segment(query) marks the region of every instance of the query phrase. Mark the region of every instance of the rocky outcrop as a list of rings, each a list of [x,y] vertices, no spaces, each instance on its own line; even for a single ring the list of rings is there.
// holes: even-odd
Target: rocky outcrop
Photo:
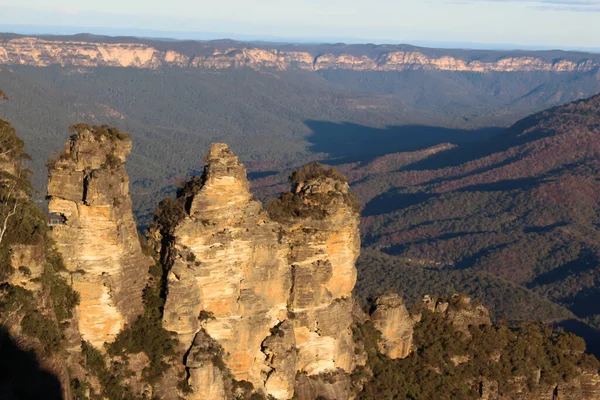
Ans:
[[[26,37],[0,40],[0,64],[15,65],[47,66],[54,65],[84,67],[104,66],[155,69],[171,66],[190,68],[222,69],[237,68],[288,70],[295,69],[316,71],[330,69],[341,69],[357,71],[395,71],[418,70],[474,72],[530,72],[539,71],[562,72],[592,72],[600,66],[600,61],[592,56],[548,59],[529,55],[499,55],[495,58],[482,60],[477,57],[467,59],[457,55],[445,54],[440,50],[433,56],[428,56],[415,47],[405,51],[402,46],[383,46],[379,52],[356,53],[356,49],[346,52],[324,48],[308,49],[257,47],[242,43],[232,43],[231,47],[203,45],[200,53],[164,48],[164,43],[157,45],[137,42],[107,43],[75,40],[55,40]]]
[[[462,295],[454,295],[447,301],[442,300],[431,296],[425,296],[423,300],[424,307],[429,311],[444,314],[450,320],[457,329],[470,337],[469,326],[491,325],[491,321],[488,309],[482,305],[473,303],[470,298]]]
[[[600,399],[600,376],[597,371],[589,370],[581,370],[574,378],[569,381],[551,385],[543,385],[534,392],[530,391],[525,379],[515,379],[513,393],[509,395],[504,395],[500,393],[497,382],[492,382],[488,380],[482,381],[480,385],[480,398],[483,400],[583,400],[596,400]],[[537,383],[539,385],[539,376]]]
[[[333,373],[323,374],[311,377],[301,374],[298,377],[296,385],[296,394],[294,398],[300,400],[328,399],[333,400],[344,400],[354,398],[354,391],[346,375],[340,371]]]
[[[265,385],[266,391],[274,397],[281,399],[289,398],[294,392],[291,388],[295,387],[296,370],[297,362],[297,351],[293,325],[289,319],[287,319],[271,330],[271,335],[262,343],[263,352],[267,357],[267,364],[270,369]]]
[[[101,349],[104,342],[110,342],[126,323],[132,322],[142,311],[142,291],[146,284],[148,268],[154,261],[142,254],[132,210],[129,194],[129,180],[124,167],[125,159],[131,149],[131,143],[118,131],[104,127],[77,126],[60,158],[51,162],[48,185],[49,210],[53,215],[54,225],[50,234],[63,258],[74,289],[80,293],[80,303],[77,308],[76,320],[83,339]]]
[[[335,176],[331,170],[313,163],[292,175],[293,192],[282,196],[276,206],[272,207],[272,214],[278,215],[284,229],[284,237],[290,248],[289,259],[293,276],[293,286],[288,306],[294,317],[293,322],[298,352],[298,371],[310,376],[339,369],[349,372],[355,368],[354,347],[351,330],[353,302],[352,293],[357,277],[355,263],[360,251],[360,243],[358,210],[352,202],[347,182],[341,176]]]
[[[168,268],[166,301],[163,319],[163,328],[177,333],[183,351],[187,351],[188,381],[197,397],[214,380],[223,380],[216,369],[205,362],[191,366],[189,354],[193,354],[200,331],[222,348],[222,361],[233,380],[250,382],[256,391],[280,400],[294,397],[296,373],[312,376],[339,371],[351,372],[355,365],[355,354],[351,331],[353,302],[351,294],[356,280],[355,262],[359,252],[358,214],[348,191],[348,185],[342,177],[320,175],[320,169],[301,172],[292,192],[283,196],[275,207],[271,204],[268,213],[251,194],[245,168],[225,144],[213,144],[202,177],[194,178],[183,187],[175,204],[163,203],[151,235]]]
[[[222,350],[217,342],[209,336],[205,330],[201,330],[196,335],[189,351],[187,354],[185,362],[189,374],[188,383],[193,388],[193,392],[184,397],[190,400],[202,400],[206,399],[223,400],[227,399],[228,395],[226,389],[226,370],[222,364],[221,355]]]
[[[378,344],[380,352],[392,359],[405,358],[412,352],[414,320],[411,317],[401,297],[394,293],[387,293],[376,300],[376,308],[370,317],[376,329],[380,331],[382,340]]]
[[[168,293],[164,311],[163,327],[177,333],[182,345],[188,348],[201,328],[224,349],[223,359],[235,380],[251,382],[257,390],[266,391],[268,386],[281,398],[289,398],[293,393],[293,386],[282,387],[286,371],[273,374],[271,363],[263,350],[263,343],[272,335],[271,331],[287,318],[287,304],[291,286],[291,271],[287,263],[287,248],[281,240],[280,226],[272,221],[257,200],[251,196],[244,166],[238,163],[237,157],[224,144],[215,144],[211,148],[204,176],[187,198],[185,215],[172,229],[173,240],[169,243],[170,269],[168,276]],[[195,391],[201,386],[198,379],[192,383]],[[204,373],[200,376],[211,377],[215,374]]]
[[[39,292],[42,288],[41,281],[41,277],[44,271],[44,264],[45,260],[44,247],[43,243],[30,245],[20,244],[11,246],[10,253],[10,260],[13,272],[7,281],[13,285],[22,287],[33,292]]]

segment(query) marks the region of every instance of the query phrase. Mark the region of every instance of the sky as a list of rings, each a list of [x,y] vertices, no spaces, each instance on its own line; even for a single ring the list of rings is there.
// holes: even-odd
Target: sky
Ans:
[[[297,0],[170,0],[166,1],[142,0],[0,0],[0,30],[21,33],[69,33],[84,32],[115,35],[128,35],[201,39],[214,39],[219,38],[312,41],[332,41],[390,43],[422,43],[485,44],[492,48],[503,47],[585,49],[600,50],[600,0]]]

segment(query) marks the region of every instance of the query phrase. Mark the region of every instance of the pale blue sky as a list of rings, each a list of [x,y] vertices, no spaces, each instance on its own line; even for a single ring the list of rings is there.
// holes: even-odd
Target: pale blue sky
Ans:
[[[78,0],[0,0],[0,29],[5,30],[20,30],[13,25],[35,25],[67,27],[73,26],[97,33],[130,33],[134,30],[146,30],[170,32],[177,31],[179,37],[186,36],[186,32],[209,32],[214,37],[244,35],[269,38],[302,38],[311,40],[345,39],[351,41],[427,42],[482,43],[565,48],[600,48],[600,0],[217,0],[206,1],[198,0],[112,0],[94,1]]]

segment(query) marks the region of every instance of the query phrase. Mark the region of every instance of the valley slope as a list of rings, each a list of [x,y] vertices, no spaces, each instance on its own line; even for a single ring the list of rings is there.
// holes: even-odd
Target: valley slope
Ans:
[[[490,307],[496,317],[511,319],[537,319],[558,321],[578,317],[598,329],[600,321],[598,305],[600,272],[600,95],[532,115],[518,122],[501,134],[483,143],[461,146],[441,145],[424,152],[390,154],[367,163],[346,164],[339,167],[348,175],[354,190],[366,204],[362,219],[363,245],[367,248],[359,264],[363,278],[358,284],[358,292],[366,297],[375,295],[390,287],[404,292],[407,297],[416,299],[426,293],[464,291],[478,298]],[[277,190],[276,176],[262,179],[263,191]]]
[[[394,152],[419,150],[445,141],[459,144],[487,138],[530,113],[600,92],[599,58],[598,54],[554,51],[488,51],[432,49],[403,45],[355,45],[333,44],[311,45],[248,43],[225,40],[208,42],[174,41],[105,37],[88,35],[29,37],[5,34],[0,36],[0,85],[12,100],[3,106],[3,113],[21,133],[34,160],[34,185],[43,194],[45,181],[43,162],[69,136],[64,127],[83,121],[93,124],[114,124],[134,134],[134,148],[129,166],[135,211],[148,224],[159,190],[168,189],[194,171],[189,168],[199,151],[206,152],[212,141],[227,141],[249,168],[251,178],[298,167],[310,161],[347,158],[363,160]]]
[[[364,299],[391,287],[402,291],[410,303],[428,293],[451,294],[464,291],[487,305],[496,318],[559,321],[582,319],[597,327],[598,204],[598,98],[554,109],[511,124],[529,114],[600,92],[599,56],[595,54],[568,52],[516,52],[425,49],[411,46],[258,44],[227,41],[203,42],[178,42],[89,36],[30,38],[5,34],[0,40],[0,85],[11,100],[2,104],[2,112],[24,137],[27,151],[33,155],[34,186],[43,194],[46,178],[43,162],[71,135],[64,127],[83,120],[92,124],[113,124],[133,133],[134,146],[127,169],[132,181],[134,212],[144,228],[150,223],[157,200],[172,192],[190,175],[198,175],[197,161],[213,141],[227,142],[247,166],[254,193],[263,198],[288,190],[285,181],[292,170],[313,160],[339,165],[366,206],[362,221],[364,251],[357,265],[362,273],[355,292]],[[305,64],[290,61],[290,54],[304,54]],[[400,59],[392,54],[413,54]]]

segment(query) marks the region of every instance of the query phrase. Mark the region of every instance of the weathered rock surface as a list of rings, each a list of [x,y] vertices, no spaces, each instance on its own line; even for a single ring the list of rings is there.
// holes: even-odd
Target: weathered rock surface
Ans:
[[[354,398],[353,389],[346,375],[341,370],[336,372],[309,377],[301,373],[297,380],[296,389],[297,393],[294,399],[303,400],[325,399],[332,400],[346,400]]]
[[[188,383],[194,390],[184,398],[191,400],[202,400],[206,399],[223,400],[228,398],[225,385],[227,380],[224,374],[223,367],[218,365],[220,360],[217,359],[221,350],[217,342],[213,339],[204,330],[200,330],[196,336],[186,358],[186,366],[189,374]]]
[[[530,391],[524,379],[515,379],[516,390],[514,394],[508,395],[501,395],[499,391],[497,382],[485,381],[481,383],[481,399],[488,400],[595,400],[600,399],[600,375],[595,371],[581,371],[575,378],[568,382],[555,385],[545,385],[540,388],[534,393]]]
[[[250,382],[256,391],[282,400],[294,397],[296,373],[302,373],[311,376],[339,370],[351,372],[355,365],[355,354],[351,331],[353,303],[351,293],[356,281],[355,262],[359,252],[358,213],[348,202],[348,184],[338,177],[309,177],[296,185],[291,196],[305,208],[313,210],[309,216],[288,215],[283,221],[275,221],[251,195],[245,169],[225,144],[214,144],[211,148],[203,177],[193,179],[185,185],[177,202],[181,215],[171,221],[168,229],[154,229],[151,234],[165,256],[165,264],[169,266],[163,324],[166,329],[177,333],[184,350],[194,347],[192,342],[201,330],[222,347],[224,364],[234,380]],[[196,394],[200,392],[201,379],[213,379],[217,373],[204,365],[190,382]],[[188,364],[189,376],[193,376]]]
[[[412,352],[414,320],[411,317],[405,305],[403,300],[398,294],[392,293],[387,293],[376,299],[376,309],[371,315],[371,320],[376,328],[382,333],[382,339],[378,344],[380,352],[392,359],[405,358]]]
[[[11,247],[10,262],[14,271],[8,281],[10,284],[20,286],[33,292],[39,292],[42,287],[40,279],[44,271],[44,266],[45,256],[43,243],[31,245],[15,245]]]
[[[131,322],[142,312],[142,291],[146,284],[148,268],[154,261],[142,254],[132,210],[129,194],[129,180],[124,167],[125,159],[131,149],[131,142],[114,137],[104,129],[86,128],[71,137],[63,154],[50,168],[48,185],[49,211],[60,216],[61,223],[53,227],[51,234],[70,274],[73,287],[81,296],[76,319],[83,339],[102,349],[103,342],[110,342],[126,323]]]
[[[447,318],[451,321],[457,329],[470,337],[469,326],[474,325],[491,325],[491,320],[487,308],[480,304],[474,304],[469,297],[458,295],[453,295],[448,302],[428,296],[424,297],[423,303],[426,309],[430,311],[445,314]]]
[[[251,382],[257,390],[265,390],[265,379],[272,371],[261,345],[271,334],[271,330],[287,318],[287,304],[291,286],[291,271],[287,263],[287,248],[280,239],[280,226],[271,220],[258,201],[252,198],[244,166],[238,163],[237,158],[224,144],[214,144],[211,149],[204,177],[199,189],[189,197],[185,218],[174,227],[170,252],[172,259],[172,266],[168,275],[168,294],[165,307],[163,325],[168,330],[176,332],[184,346],[189,347],[194,337],[201,328],[224,349],[224,361],[235,379]],[[273,383],[276,393],[293,392],[292,388],[284,389]]]
[[[401,46],[382,46],[380,50],[369,54],[360,54],[353,50],[343,50],[311,49],[299,50],[291,48],[277,49],[266,46],[254,47],[241,43],[227,47],[204,45],[202,50],[194,54],[186,54],[179,50],[153,46],[143,43],[108,43],[72,40],[52,40],[28,37],[0,40],[0,64],[42,66],[56,65],[84,67],[94,67],[103,66],[154,69],[170,66],[215,69],[240,68],[288,70],[293,69],[311,70],[340,69],[359,71],[386,71],[429,70],[483,72],[520,72],[549,71],[556,72],[593,71],[600,66],[600,62],[592,57],[546,59],[529,55],[518,56],[512,55],[493,57],[484,60],[476,59],[466,59],[448,54],[443,54],[443,50],[437,50],[436,56],[429,56],[416,48],[405,49]]]
[[[360,251],[359,220],[358,213],[348,201],[348,185],[345,181],[318,173],[312,176],[310,172],[296,182],[292,194],[286,195],[289,202],[309,211],[306,215],[301,213],[282,221],[284,228],[284,236],[290,247],[289,259],[293,273],[293,287],[288,307],[294,316],[293,322],[298,352],[298,371],[310,376],[339,369],[349,372],[355,368],[354,349],[351,330],[353,302],[352,293],[357,277],[355,263]]]
[[[273,329],[270,336],[263,343],[263,352],[267,357],[267,364],[270,368],[265,384],[266,391],[274,397],[280,399],[286,399],[291,398],[294,394],[294,390],[296,374],[297,354],[293,325],[289,319],[284,321]]]

